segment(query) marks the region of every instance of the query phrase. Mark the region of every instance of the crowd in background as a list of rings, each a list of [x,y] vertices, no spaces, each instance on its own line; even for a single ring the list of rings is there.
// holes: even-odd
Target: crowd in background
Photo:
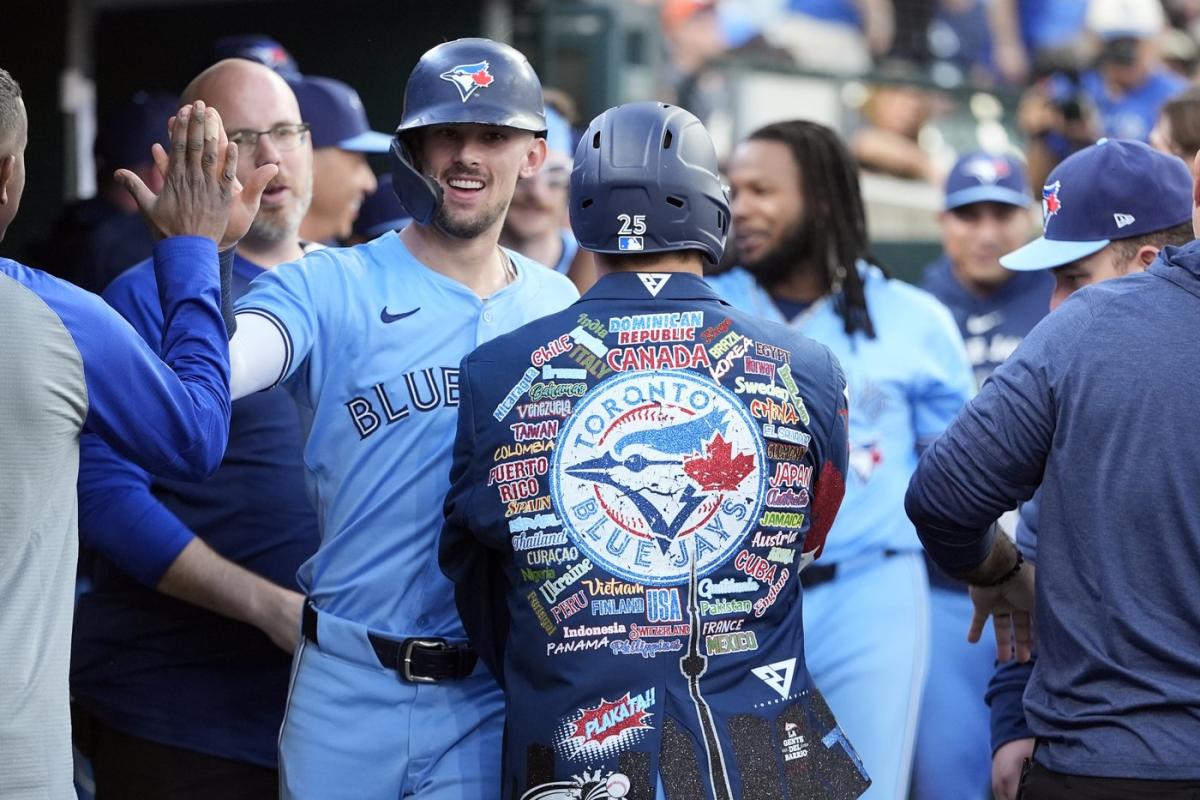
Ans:
[[[722,98],[707,83],[732,61],[867,80],[870,89],[859,98],[857,122],[824,147],[846,147],[860,169],[936,186],[946,197],[937,219],[944,253],[924,272],[922,285],[949,309],[964,345],[929,370],[973,371],[974,383],[948,399],[948,419],[1050,309],[1051,298],[1079,275],[1005,271],[998,260],[1035,236],[1050,197],[1046,178],[1067,158],[1104,137],[1140,141],[1190,162],[1200,147],[1200,89],[1191,86],[1200,65],[1200,2],[1183,0],[662,0],[661,29],[668,67],[662,78],[663,99],[681,103],[703,118],[717,112]],[[112,757],[118,736],[142,736],[164,745],[272,769],[273,748],[222,733],[242,726],[196,704],[185,709],[187,735],[177,735],[178,725],[132,709],[137,704],[170,706],[169,685],[187,681],[188,670],[217,670],[200,682],[222,683],[235,662],[257,664],[262,682],[245,681],[256,722],[264,732],[276,727],[287,677],[286,637],[249,618],[214,628],[186,602],[213,608],[191,596],[137,610],[139,591],[169,592],[169,566],[184,546],[153,564],[96,531],[104,509],[93,509],[92,525],[81,525],[80,603],[73,668],[78,738],[86,752],[103,744]],[[263,256],[260,267],[324,247],[361,243],[405,226],[408,215],[392,193],[390,176],[373,172],[368,154],[387,152],[391,134],[371,130],[355,89],[321,73],[321,64],[296,64],[283,45],[264,35],[245,35],[216,42],[213,60],[238,56],[268,65],[287,80],[299,105],[301,128],[257,133],[281,152],[310,138],[313,162],[289,172],[290,183],[267,189],[295,195],[277,223],[293,252]],[[926,687],[919,724],[895,755],[897,778],[917,800],[984,798],[993,782],[992,753],[1012,741],[997,733],[984,700],[992,674],[992,651],[961,645],[970,615],[963,587],[929,563],[926,602],[913,606],[929,613],[929,671],[914,670]],[[138,306],[124,271],[149,257],[154,243],[129,196],[111,177],[115,168],[131,169],[152,187],[159,178],[150,153],[180,101],[175,97],[141,92],[101,121],[95,147],[98,194],[70,203],[26,260],[91,291]],[[549,157],[536,178],[518,184],[501,243],[571,278],[582,293],[596,280],[591,259],[574,241],[567,222],[567,185],[581,118],[575,98],[547,89]],[[1009,121],[1021,136],[994,153],[975,147],[949,153],[928,134],[948,105],[943,92],[964,85],[983,87],[1014,100]],[[750,206],[755,167],[744,149],[730,164],[735,193],[733,227],[725,267],[763,261],[753,232],[770,228],[772,211]],[[110,621],[130,620],[130,631],[146,621],[141,612],[181,639],[203,629],[228,649],[214,666],[172,663],[186,648],[149,649],[129,663],[130,644]],[[210,544],[262,574],[274,574],[297,600],[290,575],[317,545],[315,521],[307,508],[289,523],[286,558],[260,570],[245,543]],[[864,487],[880,464],[881,449],[861,440],[851,452],[851,467]],[[176,512],[209,501],[157,481],[154,492],[177,499]],[[776,298],[777,314],[790,322],[820,310]],[[791,147],[802,134],[783,128],[764,137]],[[165,667],[177,670],[168,682],[143,676]],[[851,261],[870,253],[868,218],[860,252]],[[305,502],[298,482],[283,497]],[[870,403],[871,381],[855,386]],[[84,766],[78,776],[84,792],[90,780]],[[187,624],[165,623],[180,614]]]

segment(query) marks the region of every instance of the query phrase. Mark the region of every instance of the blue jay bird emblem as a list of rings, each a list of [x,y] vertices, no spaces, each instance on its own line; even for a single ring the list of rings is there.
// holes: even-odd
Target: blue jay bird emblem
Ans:
[[[458,89],[464,104],[477,90],[490,86],[495,79],[489,70],[489,64],[486,60],[470,64],[458,65],[445,72],[441,73],[439,77],[455,85]]]

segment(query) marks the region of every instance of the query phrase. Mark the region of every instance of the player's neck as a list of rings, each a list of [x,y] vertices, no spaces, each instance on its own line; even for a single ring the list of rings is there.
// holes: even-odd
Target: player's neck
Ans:
[[[770,287],[770,292],[773,296],[796,302],[812,302],[829,293],[828,279],[824,271],[817,265],[801,265],[790,271],[787,275]]]
[[[283,263],[297,260],[304,255],[298,235],[277,243],[265,244],[247,242],[244,238],[238,246],[238,255],[265,269],[270,269]]]
[[[488,298],[511,281],[506,258],[502,256],[499,246],[500,223],[499,219],[495,226],[470,239],[453,237],[430,225],[410,224],[400,234],[402,241],[415,258],[429,268],[465,285],[481,298]]]
[[[555,229],[534,236],[526,237],[515,236],[511,231],[507,230],[502,231],[499,241],[501,245],[517,252],[532,260],[552,268],[557,264],[562,255],[563,249],[563,241],[559,231]]]

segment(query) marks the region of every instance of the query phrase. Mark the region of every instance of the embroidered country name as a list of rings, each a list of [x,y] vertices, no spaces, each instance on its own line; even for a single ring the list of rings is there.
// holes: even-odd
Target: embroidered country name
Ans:
[[[708,353],[700,343],[691,346],[676,344],[655,346],[636,346],[618,350],[611,350],[607,357],[607,365],[613,370],[620,372],[632,370],[692,369],[702,366],[707,368],[711,366]]]
[[[548,471],[548,459],[543,456],[494,465],[489,471],[488,480],[488,486],[503,482],[507,482],[536,476],[545,475]]]

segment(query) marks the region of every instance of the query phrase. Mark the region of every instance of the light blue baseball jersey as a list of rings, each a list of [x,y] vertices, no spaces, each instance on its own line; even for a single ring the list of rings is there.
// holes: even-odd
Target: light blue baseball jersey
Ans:
[[[479,344],[573,303],[579,295],[568,279],[509,250],[517,279],[484,301],[466,286],[419,263],[394,232],[353,248],[325,249],[262,274],[238,302],[236,312],[260,314],[277,324],[289,351],[279,379],[295,398],[306,428],[304,456],[310,495],[321,521],[321,548],[298,571],[299,584],[320,609],[389,635],[465,637],[453,600],[452,586],[437,566],[437,546],[457,418],[459,362]]]
[[[860,263],[869,311],[877,336],[873,339],[861,333],[849,337],[831,299],[824,298],[790,323],[801,332],[830,348],[844,368],[850,391],[850,455],[844,502],[831,531],[823,559],[833,564],[863,553],[880,550],[917,551],[921,546],[903,508],[904,493],[921,451],[947,428],[974,391],[974,381],[960,334],[949,311],[931,295],[902,281],[889,279],[876,267]],[[747,271],[737,268],[707,280],[730,304],[776,322],[787,322],[765,289]]]

